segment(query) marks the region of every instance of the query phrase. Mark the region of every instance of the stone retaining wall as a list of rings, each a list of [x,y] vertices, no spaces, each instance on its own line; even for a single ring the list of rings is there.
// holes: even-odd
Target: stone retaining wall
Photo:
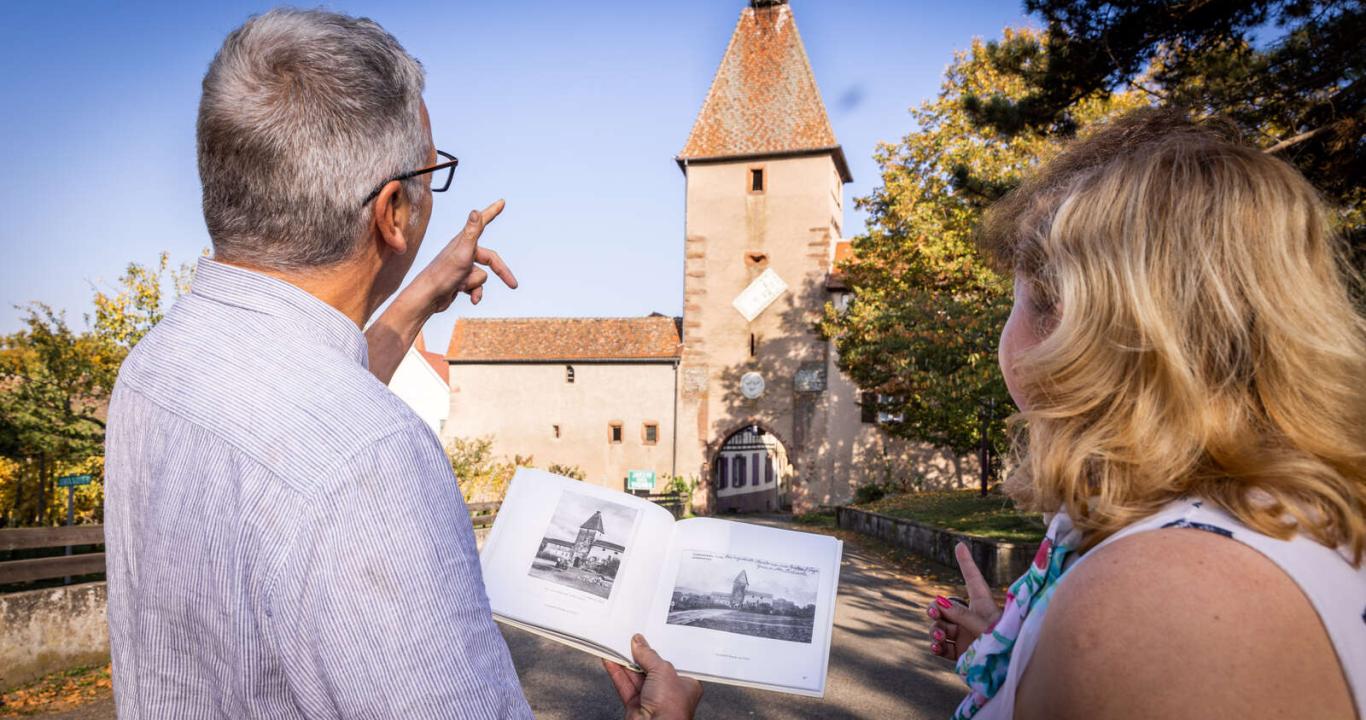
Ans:
[[[103,581],[0,595],[0,692],[51,673],[85,665],[108,663],[109,645],[106,616],[107,606],[107,584]],[[474,530],[477,546],[481,548],[489,532],[488,527]]]
[[[957,542],[965,542],[986,580],[994,586],[1008,585],[1023,574],[1028,568],[1038,550],[1039,543],[1009,543],[948,531],[914,521],[846,507],[836,507],[836,515],[838,527],[872,536],[926,558],[954,568],[958,565],[953,551]]]
[[[103,581],[0,595],[0,690],[8,689],[53,672],[84,665],[102,664],[108,661],[109,645],[106,621],[107,587]]]

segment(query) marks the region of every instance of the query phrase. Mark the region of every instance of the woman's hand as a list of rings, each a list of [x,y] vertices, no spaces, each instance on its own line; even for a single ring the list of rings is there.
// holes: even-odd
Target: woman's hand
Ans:
[[[979,636],[993,626],[1001,614],[1001,608],[997,606],[991,590],[974,561],[966,545],[960,541],[954,549],[970,602],[966,606],[960,601],[952,601],[942,596],[937,597],[934,604],[928,608],[927,613],[933,620],[930,633],[932,653],[953,661]]]
[[[680,677],[672,664],[665,660],[649,646],[641,634],[632,638],[632,654],[636,663],[644,669],[644,674],[632,671],[618,664],[605,660],[603,664],[618,693],[626,711],[625,720],[691,720],[702,695],[702,687],[697,680]]]

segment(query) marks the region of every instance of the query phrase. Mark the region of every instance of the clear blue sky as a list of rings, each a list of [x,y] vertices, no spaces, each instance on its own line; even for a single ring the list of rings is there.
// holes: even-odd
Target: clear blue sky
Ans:
[[[517,272],[522,289],[493,288],[477,309],[463,300],[427,325],[428,344],[444,350],[455,316],[626,316],[681,312],[684,181],[673,160],[686,138],[745,0],[529,1],[524,2],[336,3],[329,8],[374,18],[427,67],[427,93],[437,146],[462,159],[451,191],[437,196],[435,214],[418,263],[426,263],[471,209],[505,196],[509,208],[485,236]],[[190,260],[210,244],[201,217],[193,137],[201,76],[226,33],[250,16],[273,6],[266,2],[118,3],[29,2],[7,4],[0,30],[0,236],[0,333],[19,328],[17,304],[39,299],[65,310],[76,325],[90,309],[91,287],[111,285],[128,261],[151,262],[163,248],[178,260]],[[998,37],[1003,26],[1026,23],[1018,0],[907,1],[791,0],[796,19],[832,121],[856,180],[845,188],[848,199],[867,194],[879,181],[872,154],[878,141],[895,140],[912,128],[907,109],[934,95],[954,51],[966,48],[974,36]],[[851,208],[845,220],[846,235],[858,234],[865,218]]]

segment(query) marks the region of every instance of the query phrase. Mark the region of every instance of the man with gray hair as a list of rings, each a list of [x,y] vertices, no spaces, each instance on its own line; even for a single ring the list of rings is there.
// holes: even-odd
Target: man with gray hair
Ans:
[[[497,254],[477,242],[504,204],[470,213],[466,225],[362,333],[375,310],[401,286],[426,233],[434,193],[448,187],[457,161],[435,149],[423,96],[423,70],[386,31],[370,21],[321,11],[275,10],[250,20],[228,36],[204,77],[197,138],[204,213],[215,256],[199,262],[193,288],[129,354],[110,402],[106,450],[106,540],[115,698],[120,718],[303,718],[530,717],[507,647],[491,618],[466,509],[440,443],[424,422],[384,386],[423,324],[463,292],[479,303],[490,270],[512,288],[517,282]],[[702,691],[639,640],[635,645],[644,676],[615,667],[608,672],[630,716],[690,717]]]

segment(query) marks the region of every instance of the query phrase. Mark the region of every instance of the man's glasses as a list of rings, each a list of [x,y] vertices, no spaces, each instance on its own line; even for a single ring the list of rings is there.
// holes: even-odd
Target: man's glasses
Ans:
[[[457,158],[437,149],[437,155],[445,161],[429,167],[398,175],[388,178],[379,184],[366,198],[361,204],[362,208],[374,200],[389,182],[405,180],[429,173],[431,174],[431,192],[443,192],[447,190],[452,182],[454,171],[459,162]]]

